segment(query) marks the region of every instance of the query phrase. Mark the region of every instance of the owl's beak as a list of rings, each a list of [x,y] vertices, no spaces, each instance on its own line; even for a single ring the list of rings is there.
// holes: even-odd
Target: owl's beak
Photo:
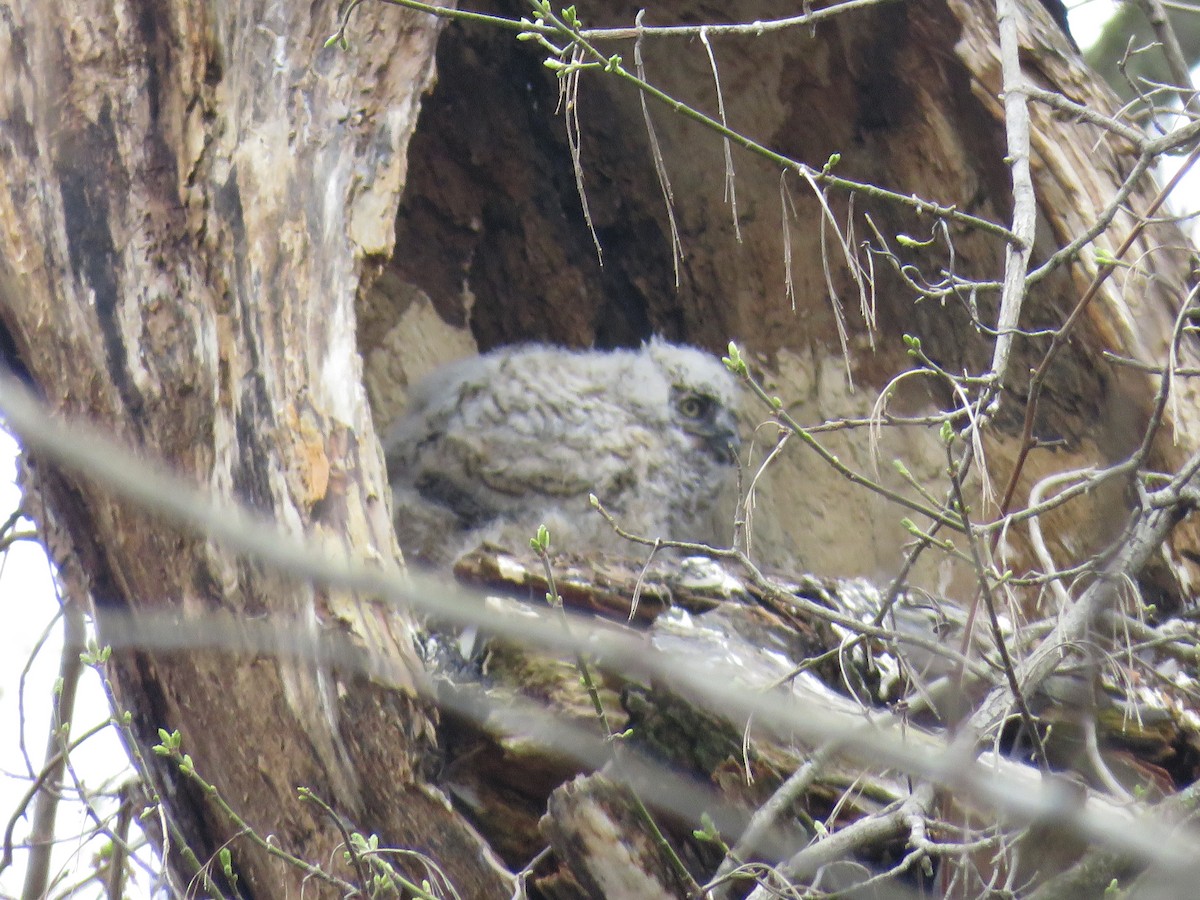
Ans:
[[[741,446],[741,440],[736,421],[732,414],[719,416],[712,424],[712,429],[704,437],[704,444],[709,453],[720,462],[727,464],[735,464],[737,460],[737,453]]]

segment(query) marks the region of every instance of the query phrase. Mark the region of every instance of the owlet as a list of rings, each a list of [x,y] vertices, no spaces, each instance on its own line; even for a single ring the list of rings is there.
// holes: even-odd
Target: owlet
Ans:
[[[440,566],[487,540],[511,549],[525,548],[541,522],[550,527],[553,550],[626,552],[631,549],[589,503],[588,493],[595,494],[625,530],[650,538],[705,540],[712,538],[714,503],[734,470],[738,440],[735,416],[736,379],[712,355],[655,338],[637,350],[574,351],[542,345],[511,346],[442,367],[413,389],[407,409],[386,435],[385,444],[398,538],[408,556]]]

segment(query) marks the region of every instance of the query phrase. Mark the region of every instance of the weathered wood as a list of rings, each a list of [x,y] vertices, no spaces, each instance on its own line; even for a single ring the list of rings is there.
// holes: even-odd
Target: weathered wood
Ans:
[[[336,26],[337,4],[84,3],[64,8],[14,1],[0,10],[2,187],[0,205],[4,294],[0,315],[26,368],[55,413],[90,420],[224,501],[237,500],[287,526],[384,562],[398,558],[383,490],[385,478],[356,352],[354,302],[367,261],[391,252],[396,202],[406,176],[406,149],[432,69],[439,21],[378,5],[366,5],[355,18],[353,53],[321,46]],[[229,656],[220,646],[198,653],[118,652],[111,672],[144,744],[157,743],[157,728],[178,729],[197,769],[257,831],[292,853],[343,875],[336,824],[295,796],[297,787],[309,787],[353,827],[434,857],[467,895],[501,896],[505,880],[474,833],[420,774],[434,743],[435,713],[415,695],[422,676],[406,617],[371,601],[296,582],[220,546],[185,535],[77,477],[43,466],[37,482],[57,533],[56,562],[82,573],[97,610],[171,611],[185,630],[191,618],[214,608],[299,629],[344,631],[389,674],[376,684],[325,670],[311,661]],[[252,848],[213,804],[164,765],[159,772],[169,813],[203,863],[230,840],[242,893],[261,896],[332,895],[335,891]]]
[[[551,796],[545,826],[548,838],[558,857],[568,861],[576,880],[583,888],[585,896],[596,899],[629,900],[647,897],[684,898],[692,895],[696,887],[677,871],[655,840],[655,835],[637,815],[628,795],[617,786],[596,774],[564,785]]]

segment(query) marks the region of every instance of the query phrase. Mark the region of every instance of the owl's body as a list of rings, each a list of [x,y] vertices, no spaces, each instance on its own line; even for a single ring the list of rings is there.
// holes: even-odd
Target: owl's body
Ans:
[[[444,563],[486,540],[514,548],[525,547],[541,522],[549,525],[555,549],[583,552],[620,549],[620,540],[587,500],[593,492],[627,530],[650,538],[709,539],[708,519],[720,488],[732,471],[737,438],[734,414],[736,382],[717,359],[692,348],[675,346],[656,339],[637,350],[573,351],[541,345],[509,347],[444,367],[414,388],[406,411],[384,439],[398,534],[404,550],[427,562]]]

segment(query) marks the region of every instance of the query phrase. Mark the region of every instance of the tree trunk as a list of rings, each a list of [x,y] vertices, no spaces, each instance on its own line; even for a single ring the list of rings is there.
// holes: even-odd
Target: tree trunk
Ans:
[[[927,379],[892,380],[910,367],[907,334],[946,372],[987,370],[997,309],[996,291],[919,301],[880,246],[927,275],[1001,280],[1009,245],[1002,234],[966,223],[948,208],[1009,228],[1014,210],[993,7],[964,0],[922,0],[845,12],[814,27],[710,38],[732,128],[811,168],[940,204],[938,215],[890,199],[810,184],[777,164],[735,149],[737,212],[726,203],[723,141],[694,122],[648,100],[684,255],[678,264],[638,92],[617,78],[586,72],[577,97],[583,179],[595,236],[582,215],[555,77],[542,64],[546,51],[483,24],[454,24],[378,2],[354,9],[347,52],[323,44],[336,25],[336,3],[0,3],[3,189],[0,193],[0,320],[33,384],[57,415],[89,420],[223,500],[244,503],[298,534],[323,538],[361,559],[398,560],[377,433],[402,405],[405,386],[440,360],[525,339],[613,347],[659,334],[719,350],[732,338],[751,353],[754,369],[801,423],[866,415],[887,387],[893,413],[918,416],[952,406],[951,391]],[[174,615],[181,629],[216,614],[347,636],[390,677],[370,679],[276,656],[141,648],[114,653],[110,672],[144,746],[177,728],[196,768],[258,833],[315,865],[340,860],[338,826],[294,794],[308,786],[356,830],[433,857],[464,897],[508,897],[512,884],[477,831],[451,809],[431,777],[438,713],[418,696],[425,677],[408,616],[364,598],[301,583],[222,545],[184,533],[78,475],[33,461],[54,561],[98,609]],[[1136,447],[1152,411],[1156,375],[1106,362],[1102,350],[1161,366],[1187,291],[1187,242],[1170,222],[1145,228],[1099,293],[1055,368],[1035,429],[1054,449],[1035,449],[1015,491],[1021,502],[1046,474],[1114,462]],[[753,551],[765,561],[840,576],[894,574],[911,535],[888,500],[858,493],[823,461],[792,446],[760,486]],[[1089,227],[1136,163],[1133,145],[1097,127],[1033,103],[1032,164],[1038,206],[1034,267]],[[156,767],[170,816],[203,863],[231,840],[240,892],[259,897],[335,892],[238,837],[238,828],[168,762]],[[1026,0],[1020,25],[1025,77],[1106,114],[1117,108],[1038,3]],[[922,484],[944,483],[945,443],[936,428],[887,431],[877,446],[863,428],[829,436],[829,449],[860,472],[899,457]],[[1029,377],[1050,341],[1040,334],[1018,340],[998,415],[985,434],[986,472],[1002,484],[1019,456]],[[717,115],[710,58],[697,38],[645,38],[646,78],[689,105]],[[1085,556],[1121,530],[1128,506],[1124,482],[1083,495],[1050,522],[1052,552]],[[1028,329],[1059,327],[1100,268],[1090,244],[1031,288],[1020,323]],[[1198,444],[1195,389],[1185,384],[1144,467],[1171,472]],[[1156,192],[1145,175],[1096,245],[1113,253]],[[913,583],[970,593],[973,569],[945,556],[918,566]],[[632,24],[639,6],[615,1],[580,6],[585,26]],[[711,22],[710,3],[682,2],[648,13],[646,24]],[[740,22],[782,15],[776,1],[734,3]],[[1034,558],[1028,537],[1013,535],[1011,565]],[[522,3],[490,2],[485,12],[528,16]],[[562,820],[549,829],[558,848],[573,846]],[[634,68],[628,40],[604,45]],[[1195,549],[1186,525],[1172,538],[1180,551]],[[996,512],[978,493],[969,504],[983,517]],[[885,470],[879,481],[904,491],[906,480]],[[748,402],[748,426],[767,417]]]
[[[57,415],[89,420],[223,500],[237,500],[292,530],[383,562],[398,559],[388,511],[383,462],[366,399],[355,341],[355,297],[369,260],[387,257],[421,94],[431,84],[439,20],[378,4],[358,11],[354,53],[322,46],[337,24],[335,2],[295,5],[95,2],[65,7],[13,2],[3,10],[3,120],[4,322],[33,381]],[[422,673],[407,616],[360,597],[313,587],[168,525],[73,474],[44,467],[37,482],[60,542],[52,548],[59,567],[79,574],[97,609],[173,615],[180,629],[215,612],[304,631],[313,627],[346,632],[364,655],[386,660],[387,683],[321,671],[305,658],[235,657],[220,648],[192,653],[118,652],[111,672],[144,747],[158,742],[158,728],[182,731],[182,751],[258,833],[310,862],[339,859],[338,823],[297,801],[297,787],[308,787],[357,829],[437,858],[466,895],[499,896],[507,880],[421,770],[433,747],[436,713],[415,695]],[[313,895],[304,873],[235,840],[235,825],[167,762],[159,767],[171,816],[202,863],[232,839],[241,892],[260,897]]]

